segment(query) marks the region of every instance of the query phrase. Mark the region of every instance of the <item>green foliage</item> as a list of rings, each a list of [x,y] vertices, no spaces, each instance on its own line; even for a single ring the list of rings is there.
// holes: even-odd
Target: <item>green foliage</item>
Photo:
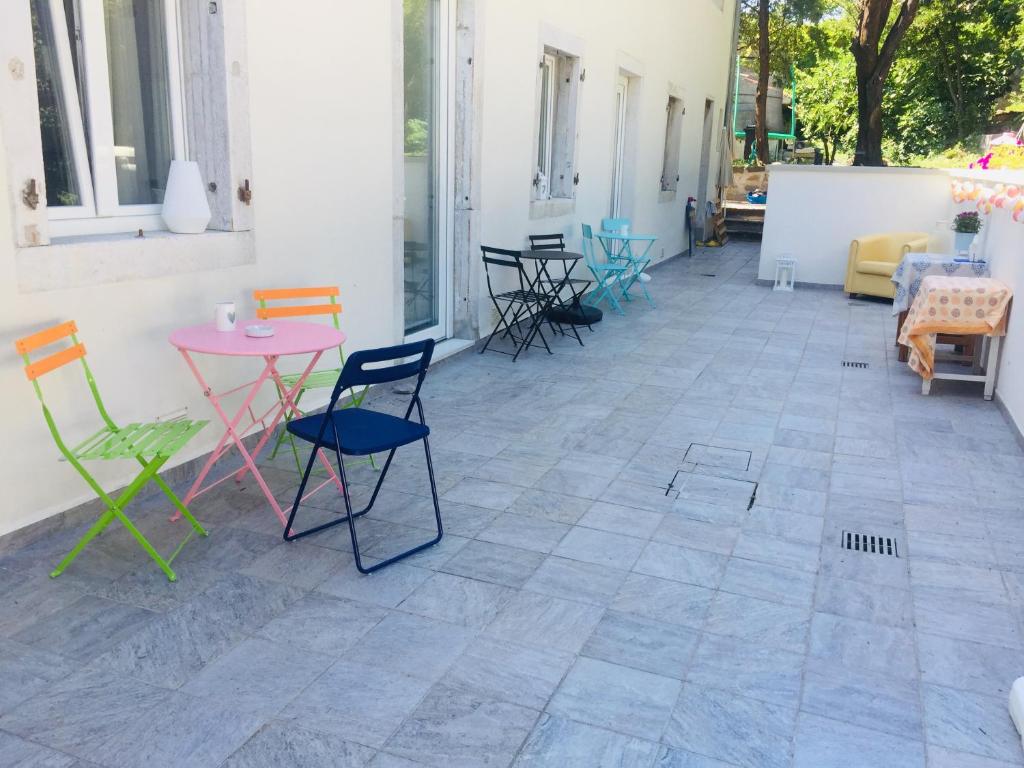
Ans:
[[[828,13],[834,12],[836,0],[769,0],[769,48],[770,72],[776,83],[785,86],[789,84],[791,67],[797,64],[797,58],[808,44],[808,37],[815,23]],[[740,19],[739,42],[739,54],[747,60],[747,65],[756,70],[757,66],[759,32],[756,0],[744,3]]]
[[[429,138],[429,128],[428,124],[425,120],[416,118],[407,118],[405,125],[405,154],[410,155],[426,155],[428,150]]]
[[[886,130],[904,154],[926,154],[966,142],[984,132],[1000,98],[1009,93],[1019,81],[1019,69],[1024,63],[1024,46],[1020,45],[1024,31],[1024,8],[1018,0],[933,0],[921,8],[919,15],[909,32],[899,59],[895,65],[885,107],[887,118]]]
[[[822,59],[818,65],[807,71],[799,70],[797,82],[799,124],[802,136],[822,145],[825,164],[833,164],[837,151],[851,150],[856,140],[857,115],[856,78],[852,56]]]
[[[425,124],[429,120],[432,109],[432,61],[433,10],[431,3],[426,0],[404,0],[403,9],[403,26],[404,99],[406,122],[406,140],[408,145],[410,130],[410,123],[417,122]]]
[[[925,0],[898,52],[886,82],[883,106],[884,153],[887,163],[941,165],[962,161],[964,155],[978,156],[980,134],[987,132],[995,114],[1024,113],[1024,4],[1019,0]],[[771,0],[771,69],[778,82],[787,82],[790,62],[797,68],[798,133],[824,147],[826,155],[851,153],[856,136],[856,78],[850,43],[857,22],[857,0],[817,0],[809,15],[807,3],[791,4],[785,0]],[[756,7],[745,6],[741,23],[740,55],[756,53]]]

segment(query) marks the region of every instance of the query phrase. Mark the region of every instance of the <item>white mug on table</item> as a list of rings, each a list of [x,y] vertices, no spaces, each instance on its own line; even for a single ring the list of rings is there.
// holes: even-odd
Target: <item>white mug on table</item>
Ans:
[[[217,331],[224,332],[231,332],[236,330],[236,310],[234,302],[220,302],[215,305],[215,323]]]

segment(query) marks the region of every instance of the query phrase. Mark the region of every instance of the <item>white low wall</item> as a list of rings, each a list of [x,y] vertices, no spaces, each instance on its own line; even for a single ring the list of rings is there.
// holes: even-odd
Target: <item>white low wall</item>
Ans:
[[[944,170],[780,165],[769,167],[769,196],[763,233],[759,279],[774,279],[776,257],[786,252],[798,258],[797,281],[827,285],[843,285],[850,242],[858,236],[889,231],[932,231],[938,219],[950,218],[949,176]]]
[[[860,235],[890,231],[932,231],[939,220],[951,221],[961,210],[973,210],[974,203],[954,204],[950,189],[951,178],[976,179],[991,187],[999,183],[1024,186],[1024,172],[806,166],[770,166],[769,171],[769,193],[759,267],[759,280],[774,280],[775,257],[787,252],[798,259],[797,282],[841,287],[844,281],[850,241]],[[1024,224],[1013,222],[1008,209],[998,209],[985,218],[980,249],[991,265],[992,275],[1010,285],[1021,303],[1024,299]],[[1020,431],[1024,431],[1024,306],[1012,311],[1001,358],[997,395]]]

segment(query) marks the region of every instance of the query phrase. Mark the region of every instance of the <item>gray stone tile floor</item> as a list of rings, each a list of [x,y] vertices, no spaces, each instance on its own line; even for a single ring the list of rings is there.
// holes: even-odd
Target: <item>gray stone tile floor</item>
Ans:
[[[227,484],[193,505],[212,535],[189,544],[176,564],[181,581],[169,585],[122,530],[110,528],[56,581],[46,575],[82,530],[72,523],[32,540],[0,544],[0,766],[217,766],[687,768],[862,767],[1001,768],[1024,764],[1021,745],[1005,709],[1008,686],[1024,669],[1024,456],[1001,412],[973,386],[941,382],[924,399],[917,378],[896,359],[889,306],[822,289],[780,293],[755,285],[757,246],[741,243],[658,266],[650,286],[659,308],[637,301],[575,339],[551,338],[555,355],[534,349],[514,364],[504,355],[468,353],[438,365],[428,376],[424,394],[447,533],[440,546],[367,578],[354,571],[345,527],[288,545],[253,483]],[[374,512],[359,522],[367,554],[380,558],[427,537],[431,516],[422,452],[404,450]],[[895,537],[899,558],[850,552],[839,547],[844,529]],[[137,521],[165,550],[182,528],[166,521],[167,508],[151,498]],[[264,472],[283,502],[289,503],[298,478],[286,450]],[[306,511],[310,523],[337,515],[338,499],[325,490]],[[350,471],[353,493],[365,495],[377,476],[365,464]],[[375,408],[399,408],[397,392],[374,393]],[[867,369],[841,368],[843,359],[868,362]]]

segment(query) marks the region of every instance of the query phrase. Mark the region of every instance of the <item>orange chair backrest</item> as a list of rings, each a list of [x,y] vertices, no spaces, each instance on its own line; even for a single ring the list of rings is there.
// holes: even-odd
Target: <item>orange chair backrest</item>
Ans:
[[[278,289],[261,289],[253,291],[253,297],[258,302],[257,318],[263,320],[277,318],[323,315],[333,315],[336,324],[338,315],[343,309],[337,298],[340,292],[338,286],[322,286],[318,287]],[[311,304],[293,304],[271,307],[266,302],[293,299],[312,299],[326,299],[329,303]]]
[[[74,321],[68,321],[16,340],[15,348],[25,361],[25,372],[28,379],[33,382],[39,377],[77,359],[83,358],[86,353],[85,345],[77,341],[77,327]],[[72,345],[34,361],[30,360],[30,354],[39,349],[50,345],[70,337]]]

